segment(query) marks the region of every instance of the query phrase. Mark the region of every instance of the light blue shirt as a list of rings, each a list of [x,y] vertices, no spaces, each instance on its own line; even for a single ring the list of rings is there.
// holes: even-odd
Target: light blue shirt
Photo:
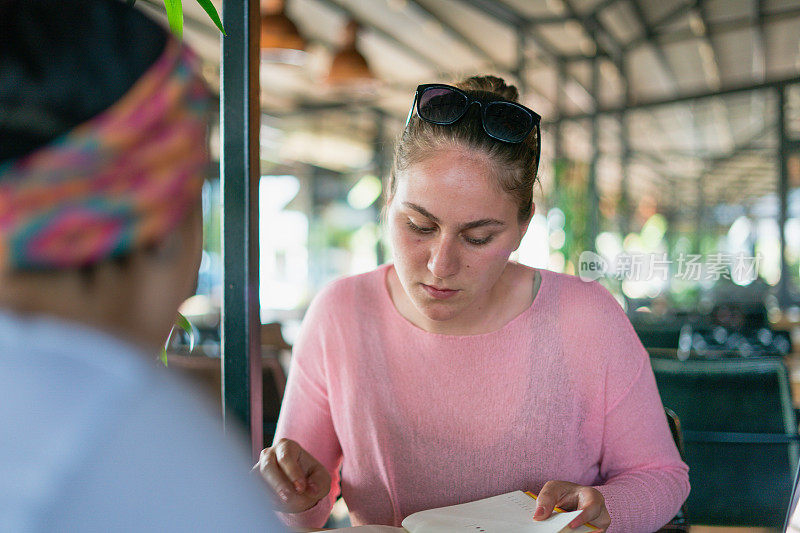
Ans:
[[[264,485],[249,472],[251,465],[243,444],[222,434],[221,424],[206,401],[154,362],[157,357],[142,353],[135,346],[88,327],[41,316],[27,317],[0,310],[0,532],[78,531],[285,531],[271,510]]]

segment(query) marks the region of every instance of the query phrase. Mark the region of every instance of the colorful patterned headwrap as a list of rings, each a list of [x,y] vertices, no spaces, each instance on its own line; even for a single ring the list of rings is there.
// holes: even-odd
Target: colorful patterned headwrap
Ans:
[[[87,265],[127,253],[143,245],[160,241],[179,224],[199,195],[207,162],[206,139],[208,92],[199,74],[198,59],[187,47],[170,38],[161,56],[134,84],[122,98],[105,111],[43,147],[21,158],[0,164],[0,267],[20,270],[61,269]]]

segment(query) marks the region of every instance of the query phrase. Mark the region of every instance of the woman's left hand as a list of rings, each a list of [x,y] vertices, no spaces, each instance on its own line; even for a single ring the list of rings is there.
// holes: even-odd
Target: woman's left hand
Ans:
[[[588,522],[604,531],[608,528],[611,522],[610,516],[606,508],[604,496],[597,490],[591,487],[578,485],[567,481],[548,481],[541,490],[537,498],[537,506],[534,516],[534,520],[543,520],[549,517],[556,506],[568,511],[583,510],[569,525],[570,528],[575,528]]]

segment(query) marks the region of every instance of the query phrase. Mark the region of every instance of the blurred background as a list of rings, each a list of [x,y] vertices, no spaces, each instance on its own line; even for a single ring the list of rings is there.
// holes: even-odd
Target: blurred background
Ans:
[[[335,277],[369,270],[392,257],[380,229],[381,184],[419,82],[452,82],[470,74],[492,73],[518,85],[525,104],[543,115],[543,155],[534,222],[516,258],[522,263],[578,275],[580,252],[594,250],[610,263],[601,279],[630,312],[657,304],[657,311],[693,311],[715,304],[714,298],[762,296],[777,321],[779,310],[796,311],[800,300],[800,151],[794,152],[800,132],[800,2],[788,0],[503,0],[264,0],[261,24],[261,304],[263,321],[296,321],[320,287]],[[219,184],[213,175],[206,188],[207,225],[206,252],[199,291],[218,304],[220,287]],[[185,38],[203,55],[209,84],[219,90],[220,34],[198,4],[186,2]],[[670,269],[640,276],[622,276],[614,259],[623,254],[656,254]],[[161,2],[140,0],[137,4],[159,16]],[[781,213],[781,166],[786,174],[785,213]],[[686,264],[692,261],[706,265],[699,276]],[[212,148],[219,157],[218,130],[212,131]],[[708,263],[724,264],[708,272]]]
[[[800,0],[263,0],[261,4],[260,99],[260,296],[263,346],[273,364],[264,386],[278,399],[265,418],[276,415],[292,344],[308,304],[322,286],[337,277],[370,270],[393,257],[381,227],[382,185],[418,83],[450,82],[475,74],[497,74],[520,88],[523,103],[543,115],[543,151],[534,220],[514,259],[529,265],[599,280],[617,297],[652,357],[663,400],[683,423],[687,459],[694,476],[688,514],[700,523],[779,527],[799,455],[795,407],[800,405],[800,150]],[[182,307],[195,327],[198,342],[191,354],[180,335],[171,345],[177,367],[219,356],[219,321],[223,290],[220,227],[222,206],[218,165],[213,165],[204,190],[205,246],[197,294]],[[184,2],[185,38],[203,57],[208,84],[218,92],[220,85],[220,34],[196,2]],[[755,488],[776,487],[760,495],[742,489],[742,469],[756,455],[768,461]],[[704,392],[721,389],[720,383],[734,384],[712,413],[698,415]],[[721,427],[718,420],[770,417],[773,408],[777,427]],[[702,379],[729,371],[757,378],[752,400],[741,376],[710,383]],[[742,501],[715,508],[713,495],[739,486]],[[164,20],[161,0],[138,0],[137,7]],[[721,446],[742,448],[745,455],[715,464]],[[218,116],[210,124],[212,154],[220,159]],[[752,413],[742,406],[755,401]]]

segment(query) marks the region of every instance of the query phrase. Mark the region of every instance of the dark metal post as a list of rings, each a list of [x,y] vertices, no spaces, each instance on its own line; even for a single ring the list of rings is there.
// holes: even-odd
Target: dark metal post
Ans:
[[[222,41],[221,82],[221,106],[223,226],[224,299],[222,321],[222,394],[223,416],[232,414],[250,431],[254,461],[263,445],[262,384],[260,345],[258,206],[258,186],[260,174],[259,133],[260,112],[259,107],[259,4],[257,0],[223,0],[222,12],[227,35]],[[226,430],[230,423],[225,417]]]
[[[618,116],[620,131],[620,142],[621,146],[620,163],[621,170],[620,185],[620,195],[618,208],[619,214],[619,229],[624,238],[631,230],[632,217],[629,192],[630,180],[629,181],[631,158],[631,150],[630,137],[628,123],[628,114],[622,111]]]
[[[517,40],[517,60],[513,73],[517,79],[517,86],[519,90],[521,98],[526,96],[527,88],[527,83],[525,71],[526,67],[526,59],[525,55],[526,41],[526,25],[521,25],[516,28]]]
[[[566,165],[566,159],[563,148],[563,107],[562,96],[566,81],[566,65],[564,61],[558,60],[556,67],[556,77],[555,104],[557,116],[557,121],[555,122],[554,141],[553,176],[554,181],[552,199],[554,206],[560,206],[560,193],[562,172]]]
[[[620,230],[623,238],[631,231],[632,219],[632,213],[629,192],[629,181],[631,158],[632,153],[630,140],[629,119],[630,115],[625,109],[619,113],[618,118],[620,127],[621,161],[621,175],[619,209]],[[630,83],[626,77],[624,83],[625,105],[629,104],[631,100]]]
[[[377,176],[385,188],[389,182],[388,178],[389,166],[388,168],[387,145],[385,131],[386,114],[383,110],[377,107],[373,110],[375,118],[375,133],[373,145],[373,164]],[[381,193],[375,204],[372,208],[376,214],[376,219],[380,219],[380,215],[388,192],[383,187]],[[376,258],[379,265],[384,263],[386,256],[382,240],[378,239],[376,243]]]
[[[597,176],[600,151],[599,150],[599,123],[600,117],[596,111],[591,118],[591,145],[592,149],[588,183],[589,218],[588,223],[588,227],[589,239],[588,246],[591,251],[596,251],[596,240],[599,233],[600,226],[599,213],[599,196],[597,188]],[[599,59],[596,53],[592,60],[592,71],[591,84],[592,96],[594,100],[595,111],[599,110],[600,106],[599,95],[599,78],[600,74],[599,69]],[[596,40],[596,32],[593,32],[592,37]]]
[[[696,230],[694,246],[695,253],[703,253],[702,249],[706,223],[706,194],[704,185],[705,181],[704,173],[702,173],[697,177],[696,187],[697,195],[696,218]]]
[[[557,161],[564,157],[563,148],[563,138],[562,134],[563,128],[563,100],[562,96],[564,88],[566,84],[566,63],[562,60],[558,60],[556,66],[555,108],[557,116],[555,125],[554,158]]]
[[[790,149],[786,129],[786,86],[781,86],[777,88],[779,152],[780,166],[778,185],[778,199],[779,203],[778,214],[778,220],[780,240],[780,276],[777,293],[778,304],[784,310],[790,303],[789,285],[790,277],[786,256],[786,238],[785,231],[788,207],[787,203],[789,186],[788,161]]]

